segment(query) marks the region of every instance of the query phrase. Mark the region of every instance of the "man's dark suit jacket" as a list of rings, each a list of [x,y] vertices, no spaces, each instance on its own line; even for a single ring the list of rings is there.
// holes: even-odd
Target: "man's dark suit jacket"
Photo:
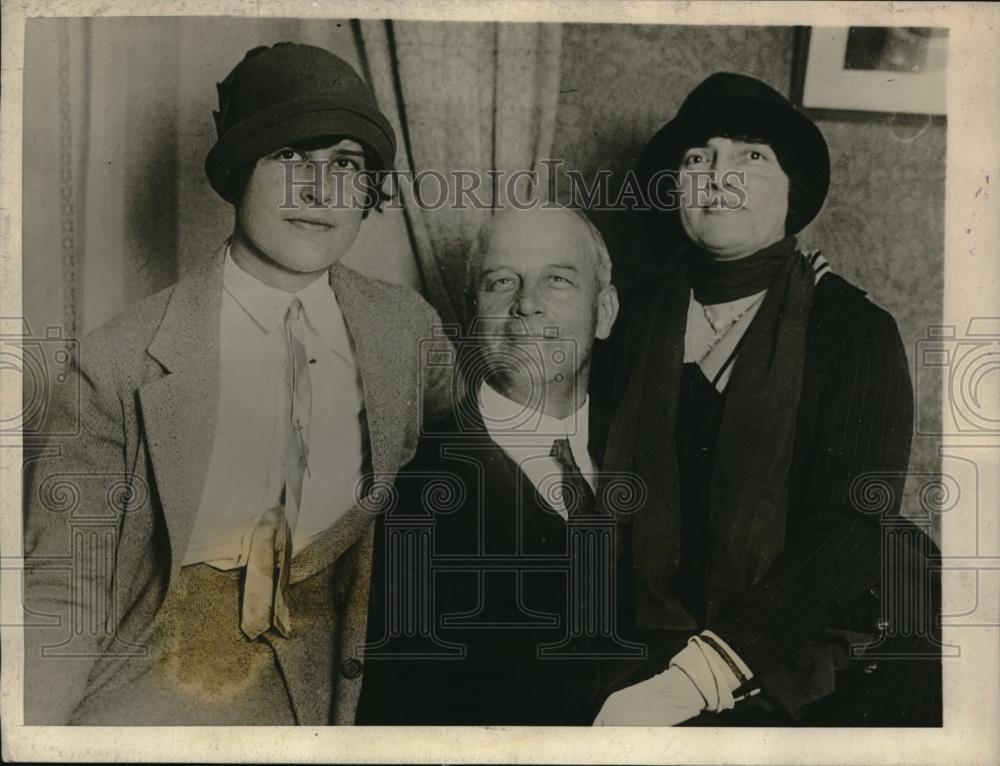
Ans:
[[[583,659],[542,659],[537,651],[542,644],[558,644],[566,630],[566,573],[542,570],[538,563],[566,557],[567,524],[538,494],[530,480],[488,435],[478,413],[467,408],[428,429],[413,460],[396,479],[398,497],[392,509],[379,520],[372,581],[365,680],[357,720],[358,724],[433,725],[590,725],[603,702],[599,662]],[[465,496],[458,502],[441,501],[442,512],[432,512],[422,518],[431,521],[435,558],[433,588],[436,601],[430,623],[442,642],[466,645],[467,655],[459,659],[390,659],[384,652],[406,647],[406,642],[377,646],[387,631],[386,606],[400,580],[387,580],[387,527],[409,514],[420,517],[435,506],[433,487],[443,490],[445,484]],[[483,573],[458,565],[447,570],[441,566],[446,556],[467,561],[483,556],[504,557],[519,556],[513,568]],[[477,621],[526,621],[524,627],[471,627],[448,624],[454,616],[465,614]],[[591,444],[602,444],[600,419],[591,414]]]
[[[708,627],[725,640],[753,670],[775,712],[769,719],[751,718],[752,724],[797,720],[814,724],[931,725],[940,723],[939,582],[928,570],[926,558],[937,550],[925,535],[898,516],[912,435],[913,399],[906,356],[892,316],[866,299],[864,292],[830,273],[817,283],[808,322],[804,377],[789,479],[787,516],[784,549],[764,576]],[[664,285],[653,282],[622,303],[629,310],[616,325],[616,333],[592,391],[598,406],[620,405],[624,381],[640,348],[650,341],[655,306]],[[846,662],[848,638],[856,633],[876,637],[868,661]],[[663,633],[659,663],[680,649],[693,630]],[[613,454],[609,448],[603,468],[613,471],[633,470],[634,454]],[[671,433],[648,433],[652,420],[640,422],[637,443],[652,444],[675,437]],[[707,714],[705,725],[718,725],[738,717]],[[629,683],[662,669],[647,667]],[[650,483],[653,497],[658,475],[640,477]],[[927,611],[914,611],[918,600],[927,604]],[[727,530],[712,528],[712,535],[725,535]]]

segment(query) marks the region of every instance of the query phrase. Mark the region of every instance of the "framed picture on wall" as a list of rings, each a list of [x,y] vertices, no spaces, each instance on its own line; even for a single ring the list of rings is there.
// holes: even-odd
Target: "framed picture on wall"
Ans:
[[[810,108],[858,111],[942,115],[946,113],[948,29],[933,27],[805,27],[800,36],[795,73],[800,84],[799,102],[803,107]]]

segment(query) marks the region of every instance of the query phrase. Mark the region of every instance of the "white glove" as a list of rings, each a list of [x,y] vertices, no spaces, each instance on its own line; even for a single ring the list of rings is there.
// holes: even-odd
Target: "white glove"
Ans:
[[[671,666],[665,671],[650,679],[612,694],[607,700],[594,722],[594,726],[674,726],[700,714],[706,707],[706,701],[696,686],[683,670],[676,666]]]

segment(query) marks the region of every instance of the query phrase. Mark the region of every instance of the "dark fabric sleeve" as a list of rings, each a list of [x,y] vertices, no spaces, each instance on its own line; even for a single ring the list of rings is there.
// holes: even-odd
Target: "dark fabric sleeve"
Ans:
[[[423,314],[419,326],[419,348],[417,358],[419,380],[418,384],[422,394],[422,422],[426,424],[432,423],[446,416],[456,403],[454,393],[462,389],[456,382],[456,352],[451,340],[441,332],[442,321],[435,310],[421,299]]]
[[[815,424],[810,433],[800,431],[796,450],[785,546],[765,576],[709,628],[726,640],[752,670],[765,693],[791,716],[805,704],[832,690],[833,670],[829,646],[822,646],[822,638],[837,613],[879,585],[881,544],[880,519],[898,514],[911,445],[913,398],[907,361],[895,322],[887,313],[864,300],[859,311],[837,328],[828,352],[829,363],[819,364],[813,401],[803,401],[799,407],[814,410]]]
[[[620,308],[608,339],[594,341],[588,387],[592,407],[611,413],[615,410],[622,396],[624,377],[628,371],[627,361],[635,358],[637,341],[644,336],[644,321],[652,312],[659,285],[658,281],[637,288],[633,288],[620,295]]]

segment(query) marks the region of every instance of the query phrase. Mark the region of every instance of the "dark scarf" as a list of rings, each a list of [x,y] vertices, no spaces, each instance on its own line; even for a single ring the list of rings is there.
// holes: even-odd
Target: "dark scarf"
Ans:
[[[706,613],[709,622],[764,575],[783,547],[788,483],[804,365],[807,324],[815,278],[806,260],[795,252],[795,240],[781,242],[784,255],[760,309],[747,331],[728,385],[709,496],[711,538]],[[624,393],[609,436],[608,455],[633,455],[632,467],[647,486],[647,500],[632,520],[632,534],[637,618],[641,627],[691,629],[698,626],[669,591],[679,560],[680,519],[675,432],[690,286],[683,257],[678,259],[661,289],[652,314],[643,320],[648,328],[625,379]]]
[[[703,250],[694,246],[689,246],[682,251],[682,257],[685,263],[685,274],[698,302],[704,305],[709,305],[737,300],[761,292],[771,285],[795,248],[796,242],[795,237],[787,237],[749,256],[733,260],[719,260]]]

